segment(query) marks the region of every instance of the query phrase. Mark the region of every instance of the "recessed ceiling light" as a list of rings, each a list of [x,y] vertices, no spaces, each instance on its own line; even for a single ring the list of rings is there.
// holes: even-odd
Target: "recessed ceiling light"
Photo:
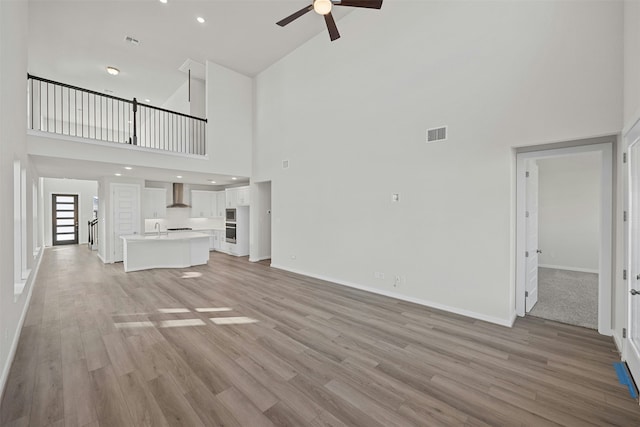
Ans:
[[[217,182],[212,180],[211,180],[209,181],[211,184],[215,184]]]
[[[159,0],[161,3],[166,4],[168,1],[169,0]]]
[[[111,66],[107,66],[106,69],[109,75],[114,75],[114,76],[119,74],[120,72],[120,70],[116,68]]]
[[[176,176],[176,178],[180,179],[184,177],[181,176],[180,175]]]
[[[237,180],[237,177],[233,177],[230,179],[234,180]]]
[[[149,99],[145,99],[146,104],[147,103],[150,103],[152,101]]]
[[[116,173],[113,175],[117,176],[121,176],[123,174],[119,173]]]
[[[197,17],[196,20],[200,23],[202,24],[205,23],[205,19],[202,17]]]
[[[123,168],[127,170],[132,170],[132,167],[127,166],[125,167]]]

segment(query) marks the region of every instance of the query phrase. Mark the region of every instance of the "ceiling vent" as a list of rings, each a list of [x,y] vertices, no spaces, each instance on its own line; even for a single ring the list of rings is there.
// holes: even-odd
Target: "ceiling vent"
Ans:
[[[445,126],[443,127],[437,128],[427,129],[427,138],[426,142],[428,143],[432,142],[443,141],[447,139],[447,127]]]
[[[134,45],[138,45],[140,42],[139,40],[134,38],[130,36],[126,36],[124,40]]]

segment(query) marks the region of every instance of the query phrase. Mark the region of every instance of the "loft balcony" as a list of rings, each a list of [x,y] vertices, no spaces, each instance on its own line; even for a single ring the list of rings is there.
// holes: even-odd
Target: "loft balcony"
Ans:
[[[207,155],[206,130],[207,119],[200,118],[138,102],[136,98],[129,100],[34,76],[28,74],[28,127],[31,131],[86,142],[94,142],[126,148],[161,153],[171,153],[198,157]]]

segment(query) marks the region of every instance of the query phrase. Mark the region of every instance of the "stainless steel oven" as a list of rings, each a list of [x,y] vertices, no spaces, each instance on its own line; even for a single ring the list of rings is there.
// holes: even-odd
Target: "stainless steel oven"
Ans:
[[[226,209],[226,221],[229,222],[236,222],[236,209]]]
[[[236,224],[234,223],[226,223],[226,242],[234,244],[236,244]]]

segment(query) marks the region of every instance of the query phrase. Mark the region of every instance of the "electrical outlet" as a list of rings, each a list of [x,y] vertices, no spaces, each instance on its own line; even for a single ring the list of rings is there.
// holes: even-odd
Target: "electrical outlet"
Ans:
[[[401,276],[396,274],[393,286],[396,287],[400,286],[401,282]]]

